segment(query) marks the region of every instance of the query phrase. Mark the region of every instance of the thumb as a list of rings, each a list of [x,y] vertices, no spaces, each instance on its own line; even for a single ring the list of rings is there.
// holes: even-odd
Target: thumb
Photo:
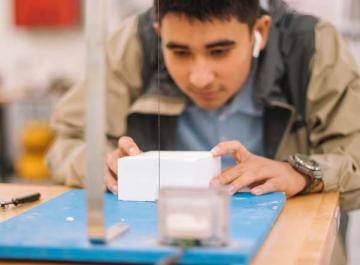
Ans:
[[[140,148],[137,145],[133,139],[127,136],[124,136],[120,138],[118,142],[118,146],[121,153],[121,156],[132,156],[140,154],[141,152]]]

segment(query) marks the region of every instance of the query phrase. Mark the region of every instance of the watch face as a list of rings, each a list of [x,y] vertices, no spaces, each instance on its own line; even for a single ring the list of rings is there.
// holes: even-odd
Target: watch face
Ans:
[[[304,155],[298,154],[296,154],[295,157],[298,163],[303,164],[301,165],[313,171],[317,171],[321,170],[321,169],[318,163],[315,161]]]

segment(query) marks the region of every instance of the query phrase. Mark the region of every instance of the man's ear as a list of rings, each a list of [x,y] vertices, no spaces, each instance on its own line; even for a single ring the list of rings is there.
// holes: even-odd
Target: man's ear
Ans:
[[[159,22],[154,22],[153,24],[153,28],[158,35],[160,36],[160,30],[161,30]]]
[[[270,30],[272,20],[270,16],[266,15],[262,15],[256,22],[253,30],[254,32],[258,31],[261,36],[260,50],[262,50],[265,48],[268,41]]]

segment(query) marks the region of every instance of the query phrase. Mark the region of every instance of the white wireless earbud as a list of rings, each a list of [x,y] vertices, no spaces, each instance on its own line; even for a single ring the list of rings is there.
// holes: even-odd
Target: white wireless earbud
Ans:
[[[255,31],[254,33],[255,41],[253,49],[253,56],[254,58],[258,58],[260,53],[261,47],[262,37],[259,31]]]

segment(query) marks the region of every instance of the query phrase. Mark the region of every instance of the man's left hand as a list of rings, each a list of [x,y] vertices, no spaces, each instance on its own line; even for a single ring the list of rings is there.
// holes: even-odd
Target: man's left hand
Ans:
[[[290,163],[277,161],[252,154],[238,141],[227,141],[219,144],[212,149],[212,152],[215,157],[231,154],[234,159],[238,164],[233,167],[227,169],[218,176],[213,179],[210,183],[211,188],[225,185],[229,185],[229,193],[233,194],[241,190],[242,188],[249,187],[251,192],[256,195],[259,195],[271,192],[285,192],[288,198],[294,196],[303,190],[307,183],[307,178],[291,167]]]

